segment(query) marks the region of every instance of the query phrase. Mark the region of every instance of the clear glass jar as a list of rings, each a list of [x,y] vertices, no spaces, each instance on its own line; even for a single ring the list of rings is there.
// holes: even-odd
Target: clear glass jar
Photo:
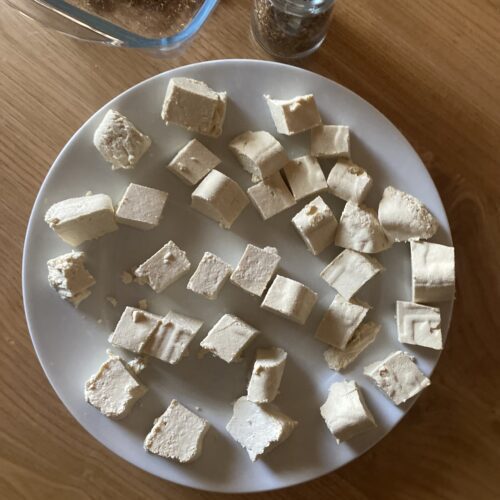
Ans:
[[[258,43],[269,53],[278,58],[293,59],[307,56],[319,48],[326,36],[330,22],[335,0],[254,0],[254,9],[252,17],[252,32]]]

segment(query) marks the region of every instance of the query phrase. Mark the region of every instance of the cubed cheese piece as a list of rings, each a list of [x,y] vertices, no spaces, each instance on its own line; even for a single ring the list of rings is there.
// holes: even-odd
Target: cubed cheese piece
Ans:
[[[369,321],[361,324],[355,331],[343,350],[332,346],[325,351],[324,354],[325,359],[330,369],[340,371],[348,367],[376,338],[380,330],[381,326],[373,322]]]
[[[91,294],[90,289],[96,282],[93,276],[89,273],[85,267],[86,255],[84,252],[73,252],[61,255],[55,258],[51,259],[47,262],[49,284],[57,291],[61,298],[70,302],[76,307]]]
[[[377,253],[386,250],[392,245],[385,233],[377,218],[376,212],[371,208],[348,201],[343,210],[337,229],[335,239],[335,245],[365,253]]]
[[[232,271],[232,267],[217,256],[209,252],[205,252],[196,270],[189,281],[186,288],[210,300],[215,300],[218,296],[222,288],[228,279]]]
[[[349,127],[345,126],[327,125],[322,125],[311,129],[311,155],[318,158],[334,158],[341,157],[350,158],[350,140]]]
[[[293,206],[296,202],[285,183],[280,173],[276,173],[251,187],[247,191],[251,201],[259,212],[264,221],[283,211]]]
[[[353,300],[349,301],[345,299],[338,293],[325,313],[315,333],[315,338],[330,345],[340,349],[344,349],[352,337],[354,333],[365,317],[369,310],[369,306],[365,305]]]
[[[398,334],[399,341],[403,343],[423,346],[439,350],[443,349],[443,344],[441,328],[441,317],[439,308],[432,307],[410,302],[401,301],[397,301],[396,310]]]
[[[311,156],[305,156],[289,161],[284,168],[285,177],[289,185],[296,200],[300,200],[308,196],[327,189],[327,183],[323,172],[320,165],[316,159]]]
[[[337,197],[346,201],[351,201],[359,204],[363,202],[373,183],[371,176],[362,168],[348,160],[338,160],[330,172],[327,179],[327,183],[330,190]]]
[[[203,180],[193,192],[191,196],[192,200],[191,206],[200,213],[219,223],[222,228],[229,229],[242,212],[249,202],[248,198],[245,193],[237,183],[227,176],[216,170],[212,170]]]
[[[192,139],[179,151],[167,166],[167,168],[184,182],[189,185],[195,185],[222,162],[221,160],[199,141],[196,139]]]
[[[264,96],[267,102],[274,123],[278,132],[287,135],[293,135],[313,128],[322,124],[321,117],[317,108],[315,100],[312,94],[299,96],[286,100],[271,99],[270,96]]]
[[[237,266],[231,276],[230,281],[252,295],[260,297],[264,292],[268,284],[277,270],[281,258],[275,248],[271,247],[260,248],[250,244],[248,244]]]
[[[100,367],[99,371],[88,380],[85,385],[85,400],[106,416],[112,419],[122,419],[128,415],[137,401],[147,392],[147,388],[139,382],[132,371],[124,361],[117,356],[110,354],[108,360]]]
[[[269,403],[273,401],[278,394],[281,381],[284,370],[287,357],[287,353],[283,349],[276,347],[262,349],[257,349],[255,362],[253,368],[247,391],[247,398],[256,403]]]
[[[161,115],[166,124],[172,123],[206,136],[217,137],[221,135],[225,118],[227,98],[226,92],[216,92],[203,82],[192,79],[180,77],[181,78],[171,78],[168,84]]]
[[[332,287],[336,289],[344,298],[349,300],[363,285],[377,274],[385,269],[376,258],[362,254],[353,250],[346,249],[339,254],[331,263],[326,266],[320,274],[323,279]]]
[[[320,195],[310,202],[300,211],[293,217],[292,222],[300,235],[313,255],[317,255],[324,251],[328,246],[333,245],[335,233],[338,223],[331,209],[323,200]]]
[[[56,233],[65,242],[74,247],[79,245],[84,241],[96,239],[108,233],[119,230],[115,220],[114,210],[112,201],[110,197],[104,194],[94,195],[72,198],[56,203],[49,208],[45,215],[45,221]]]
[[[425,388],[430,385],[430,381],[420,370],[410,355],[401,351],[392,352],[386,359],[371,364],[364,369],[364,374],[373,380],[378,387],[387,394],[387,395],[396,405],[400,405],[420,392]]]
[[[144,448],[151,453],[182,463],[192,462],[201,455],[204,438],[210,427],[209,423],[204,419],[193,413],[176,400],[174,398],[167,409],[159,418],[155,420],[154,426],[146,437],[144,443]]]
[[[283,276],[277,275],[270,287],[261,305],[261,307],[284,317],[302,325],[306,322],[317,300],[318,294],[301,283]]]
[[[413,301],[416,302],[428,303],[446,301],[454,299],[455,291],[455,261],[454,248],[434,243],[422,242],[411,242],[412,291]]]
[[[160,321],[158,326],[149,338],[144,348],[143,353],[152,356],[170,364],[175,364],[179,362],[182,357],[187,355],[187,350],[189,345],[203,325],[203,321],[171,311]]]
[[[427,208],[423,204],[420,200],[409,194],[390,186],[384,189],[383,195],[378,208],[378,217],[381,224],[389,238],[397,242],[414,240],[427,239],[431,238],[436,232],[438,228],[437,221]]]
[[[244,395],[234,403],[232,419],[227,424],[226,428],[229,433],[248,453],[251,460],[254,461],[262,455],[270,451],[287,439],[290,435],[298,423],[283,413],[273,404],[258,404],[248,400]]]
[[[248,131],[239,135],[232,140],[229,145],[229,149],[235,154],[242,167],[252,175],[252,181],[256,182],[272,175],[280,170],[288,161],[288,157],[283,147],[269,132],[263,131]]]
[[[134,273],[140,282],[147,283],[155,292],[160,293],[180,278],[189,271],[191,265],[186,256],[186,252],[180,249],[173,241],[170,241],[159,250],[136,269]]]
[[[330,387],[327,399],[320,409],[322,417],[325,421],[330,432],[335,436],[337,443],[341,443],[354,437],[359,434],[377,427],[374,417],[367,406],[361,391],[355,381],[343,381],[334,383]]]
[[[202,348],[210,352],[228,363],[238,361],[244,349],[258,333],[258,330],[246,323],[236,316],[229,314],[224,314],[212,328],[200,344]]]
[[[168,193],[160,190],[132,183],[130,183],[119,203],[116,213],[116,218],[117,222],[139,229],[148,230],[157,227],[160,221],[164,207],[168,197]]]
[[[102,121],[94,133],[93,143],[105,160],[111,164],[113,170],[121,168],[126,169],[134,168],[144,154],[149,148],[151,144],[150,138],[139,131],[130,120],[118,112],[110,109],[105,115]]]
[[[112,345],[140,354],[144,349],[147,342],[158,328],[162,319],[161,317],[134,307],[126,307],[109,340]]]

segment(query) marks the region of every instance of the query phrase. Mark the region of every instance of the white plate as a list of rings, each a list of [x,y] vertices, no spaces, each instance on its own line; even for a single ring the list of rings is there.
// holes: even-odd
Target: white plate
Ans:
[[[328,369],[322,355],[327,346],[312,339],[315,327],[336,293],[319,278],[319,272],[341,249],[331,248],[315,259],[307,250],[289,221],[305,202],[264,223],[251,205],[228,232],[189,208],[190,190],[164,168],[165,164],[192,135],[177,127],[163,125],[159,112],[169,77],[185,76],[203,80],[216,90],[226,90],[230,98],[223,136],[217,140],[201,139],[224,160],[221,170],[248,188],[250,181],[226,147],[230,138],[248,129],[275,131],[262,94],[283,98],[306,93],[314,93],[325,123],[349,124],[353,133],[353,160],[366,168],[376,181],[366,204],[376,207],[384,187],[389,184],[420,197],[438,219],[441,227],[433,241],[452,244],[447,218],[435,186],[419,157],[397,129],[372,106],[345,88],[321,76],[291,66],[259,61],[228,60],[202,63],[176,69],[147,80],[120,95],[95,114],[68,142],[49,172],[37,198],[28,227],[23,264],[23,286],[26,315],[36,352],[51,384],[67,408],[88,432],[122,458],[157,476],[191,487],[224,492],[246,492],[275,489],[306,481],[335,470],[368,450],[399,422],[413,402],[397,408],[362,375],[362,367],[401,347],[397,340],[394,317],[396,299],[410,299],[410,266],[408,245],[400,244],[378,256],[387,270],[364,287],[358,296],[374,306],[368,317],[384,325],[378,338],[342,376]],[[187,276],[159,295],[135,284],[126,286],[120,281],[119,272],[143,261],[171,238],[186,251],[195,268],[204,251],[210,250],[235,265],[247,243],[276,246],[282,258],[282,272],[308,285],[321,296],[307,324],[303,328],[259,308],[259,302],[228,283],[217,301],[208,301],[186,290]],[[110,421],[83,400],[84,382],[106,358],[107,339],[125,305],[135,305],[140,298],[147,298],[152,312],[162,314],[172,309],[204,319],[205,326],[193,344],[191,356],[175,367],[153,360],[141,377],[151,390],[123,422]],[[83,195],[88,191],[108,193],[117,202],[130,181],[167,190],[170,194],[162,224],[153,231],[143,232],[122,226],[119,231],[82,246],[89,254],[89,269],[98,278],[92,294],[77,310],[59,298],[47,283],[46,260],[70,250],[44,222],[44,213],[51,204],[66,198]],[[263,459],[252,464],[244,450],[224,431],[231,414],[231,402],[243,394],[256,346],[277,345],[287,349],[289,357],[277,405],[300,424],[288,440]],[[211,422],[213,427],[206,438],[202,458],[189,465],[179,465],[145,452],[141,445],[155,418],[163,412],[173,396]],[[358,381],[379,424],[379,428],[338,446],[318,413],[331,383],[344,377]],[[108,108],[118,109],[154,140],[152,148],[134,171],[112,171],[92,145],[92,133]],[[214,357],[197,358],[198,343],[213,323],[226,311],[236,314],[263,332],[247,351],[243,363],[229,365]],[[404,349],[415,355],[422,370],[429,375],[435,367],[439,353],[406,345]],[[279,136],[292,158],[307,152],[308,133],[292,138]],[[343,203],[326,193],[325,198],[339,217]],[[451,306],[442,307],[444,332],[449,324]],[[104,298],[109,295],[117,297],[120,306],[113,308]]]

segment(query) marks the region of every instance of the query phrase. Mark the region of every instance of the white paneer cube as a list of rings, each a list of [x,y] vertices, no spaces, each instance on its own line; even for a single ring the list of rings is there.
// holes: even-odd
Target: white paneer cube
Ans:
[[[383,360],[368,365],[364,370],[364,374],[373,380],[379,389],[381,389],[396,405],[400,405],[417,394],[430,385],[430,381],[420,370],[410,355],[401,351],[397,351],[392,353]]]
[[[339,292],[344,298],[348,300],[367,282],[380,272],[385,270],[384,268],[376,258],[362,254],[353,250],[346,249],[339,254],[333,261],[324,268],[320,275],[328,284]]]
[[[338,223],[331,209],[323,200],[319,195],[308,204],[292,218],[292,223],[302,238],[313,255],[318,255],[325,250],[328,246],[333,245],[336,230]]]
[[[244,395],[234,403],[232,416],[226,427],[230,435],[247,451],[250,458],[253,461],[285,441],[296,427],[298,423],[283,413],[274,404],[258,404],[248,400]]]
[[[173,365],[179,362],[181,358],[188,355],[188,349],[189,345],[203,325],[203,321],[171,311],[160,321],[158,326],[148,339],[143,351],[143,353],[151,356]]]
[[[161,115],[166,124],[172,123],[202,135],[213,137],[219,137],[222,132],[226,111],[227,96],[226,92],[217,92],[210,88],[206,83],[188,78],[180,77],[178,78],[171,78],[168,84]]]
[[[242,212],[249,202],[248,197],[239,185],[232,179],[216,170],[212,170],[202,181],[193,192],[191,196],[192,200],[191,204],[192,208],[209,218],[219,223],[222,228],[229,229]]]
[[[111,163],[112,169],[129,169],[134,168],[144,154],[149,148],[151,144],[150,138],[139,131],[130,120],[116,111],[112,110],[108,110],[94,134],[93,141],[96,148],[107,162]]]
[[[378,208],[378,217],[381,224],[389,238],[397,242],[414,240],[427,239],[431,238],[436,232],[438,228],[438,222],[422,202],[415,197],[409,194],[390,186],[384,189],[383,195]]]
[[[147,388],[139,382],[132,370],[128,367],[127,363],[117,356],[109,353],[109,358],[99,369],[97,373],[88,380],[85,385],[85,400],[97,409],[104,415],[109,418],[117,420],[126,417],[130,412],[137,401],[147,392]]]
[[[367,406],[361,391],[355,381],[344,381],[333,383],[330,388],[327,399],[320,409],[322,416],[326,423],[329,430],[335,437],[338,444],[342,442],[350,439],[362,433],[377,427],[374,417]]]
[[[85,267],[86,256],[85,252],[75,252],[73,251],[49,260],[47,263],[49,284],[55,289],[61,298],[70,302],[76,307],[85,299],[90,295],[90,288],[96,283],[95,279],[88,271]]]
[[[441,328],[441,317],[439,308],[432,307],[410,302],[402,301],[397,301],[396,308],[396,316],[398,332],[398,338],[400,342],[408,344],[417,345],[439,350],[443,350],[443,342]]]
[[[411,254],[412,280],[412,298],[413,302],[429,303],[446,301],[454,299],[455,291],[455,262],[454,247],[447,246],[434,243],[422,242],[410,242]]]
[[[257,349],[256,358],[247,390],[247,398],[254,403],[269,403],[273,401],[278,394],[280,385],[284,370],[287,357],[287,353],[283,349],[276,347]]]
[[[180,249],[173,241],[170,241],[137,268],[134,272],[140,283],[147,283],[156,293],[160,293],[184,275],[190,270],[191,264],[186,256],[186,252]]]
[[[119,223],[143,230],[148,230],[157,227],[160,221],[164,207],[168,197],[168,193],[160,190],[132,183],[130,183],[125,192],[116,210],[116,219]]]
[[[252,175],[252,181],[257,182],[274,174],[280,170],[288,161],[288,157],[283,147],[276,138],[266,131],[247,131],[234,138],[229,144],[229,148],[235,155],[243,168]]]
[[[376,338],[382,326],[374,322],[369,321],[362,324],[356,329],[351,338],[343,349],[340,349],[336,347],[330,347],[324,352],[324,356],[329,368],[336,371],[340,371],[348,367]]]
[[[363,202],[373,183],[371,176],[362,168],[349,160],[339,159],[328,175],[327,182],[330,191],[337,197],[346,201],[351,201],[359,204]]]
[[[51,206],[47,211],[45,215],[45,221],[56,233],[60,238],[71,246],[75,247],[88,240],[96,239],[108,233],[118,230],[116,222],[112,200],[108,195],[102,194],[66,199]]]
[[[365,317],[369,310],[369,306],[353,300],[349,301],[345,299],[338,293],[325,313],[315,333],[315,338],[321,341],[339,349],[344,349]]]
[[[247,191],[251,201],[260,214],[264,221],[293,206],[296,202],[285,183],[280,173],[276,173],[251,187]]]
[[[337,158],[339,157],[350,158],[350,136],[349,127],[338,125],[322,125],[311,129],[311,156],[319,158]]]
[[[239,360],[244,349],[255,337],[259,332],[258,330],[243,321],[235,315],[225,314],[219,320],[212,328],[200,344],[202,348],[210,352],[228,363],[231,363]]]
[[[301,283],[283,276],[277,275],[262,302],[261,307],[284,317],[301,325],[305,324],[318,298],[318,294]]]
[[[192,291],[210,300],[215,300],[218,296],[222,288],[228,279],[232,271],[232,267],[217,256],[209,252],[205,252],[196,270],[188,282],[187,289]]]
[[[267,95],[264,96],[268,105],[270,112],[278,133],[289,135],[293,135],[313,128],[322,124],[322,121],[313,94],[298,96],[291,99],[284,100],[274,99]]]
[[[192,139],[177,153],[167,166],[167,169],[177,176],[181,180],[188,185],[192,186],[196,184],[221,163],[220,159],[199,141],[196,139]]]
[[[326,190],[328,186],[324,174],[318,161],[311,156],[303,156],[290,161],[285,165],[284,170],[285,176],[287,181],[296,200],[300,200],[310,195]]]
[[[204,438],[211,425],[204,419],[193,413],[176,400],[174,398],[167,409],[160,417],[155,420],[153,427],[145,439],[144,444],[144,448],[149,452],[180,463],[186,463],[191,462],[198,458],[202,452]]]
[[[252,295],[260,297],[264,292],[268,284],[277,270],[281,258],[278,253],[276,248],[270,247],[261,248],[248,244],[237,266],[231,276],[230,281],[234,284]]]
[[[379,222],[375,211],[371,208],[348,201],[343,210],[337,229],[335,237],[335,245],[360,252],[367,253],[378,253],[387,249],[392,245]]]

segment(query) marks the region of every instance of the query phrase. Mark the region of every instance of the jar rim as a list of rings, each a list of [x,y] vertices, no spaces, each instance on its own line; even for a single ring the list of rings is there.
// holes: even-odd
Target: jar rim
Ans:
[[[304,13],[311,13],[312,10],[314,13],[319,14],[324,12],[330,9],[334,4],[336,0],[269,0],[271,4],[290,12],[299,14]]]

